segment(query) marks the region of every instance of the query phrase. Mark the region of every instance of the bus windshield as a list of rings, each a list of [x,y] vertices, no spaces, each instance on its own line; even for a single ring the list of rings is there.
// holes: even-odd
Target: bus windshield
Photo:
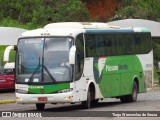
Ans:
[[[17,68],[17,75],[16,82],[23,83],[50,83],[68,82],[72,80],[72,68],[69,63],[69,51],[72,45],[72,38],[65,37],[63,38],[55,37],[57,38],[24,38],[19,40],[18,42],[17,61],[16,60]]]

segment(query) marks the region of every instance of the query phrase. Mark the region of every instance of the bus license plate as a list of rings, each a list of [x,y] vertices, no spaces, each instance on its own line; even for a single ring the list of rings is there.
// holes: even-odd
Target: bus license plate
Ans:
[[[39,96],[38,101],[47,101],[47,97],[40,97]]]

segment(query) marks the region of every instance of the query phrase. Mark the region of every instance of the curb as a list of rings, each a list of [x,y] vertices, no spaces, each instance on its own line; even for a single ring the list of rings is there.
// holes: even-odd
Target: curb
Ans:
[[[0,100],[0,104],[3,104],[14,103],[16,102],[16,99],[11,99],[13,100]]]

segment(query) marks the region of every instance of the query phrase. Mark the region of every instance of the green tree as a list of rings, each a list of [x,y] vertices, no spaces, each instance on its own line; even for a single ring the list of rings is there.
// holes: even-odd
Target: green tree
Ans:
[[[146,19],[150,20],[159,21],[160,23],[160,13],[159,15],[160,7],[160,1],[158,0],[121,0],[119,7],[120,8],[116,11],[116,15],[110,20],[124,19],[131,18]]]
[[[17,25],[18,22],[21,25],[27,26],[30,30],[31,29],[44,26],[45,25],[52,22],[59,22],[78,21],[88,21],[89,17],[88,11],[87,10],[85,6],[81,1],[82,0],[1,0],[0,3],[0,24],[4,25],[5,21],[12,23]]]

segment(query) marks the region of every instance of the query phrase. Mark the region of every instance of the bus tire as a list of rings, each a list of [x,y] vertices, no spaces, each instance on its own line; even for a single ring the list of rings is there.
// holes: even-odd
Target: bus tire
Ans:
[[[96,99],[91,101],[91,105],[94,106],[98,104],[99,100],[100,99]]]
[[[37,103],[36,106],[37,110],[44,110],[45,106],[45,104],[43,103]]]
[[[121,98],[120,96],[120,100],[122,103],[126,103],[127,101],[127,96],[122,96]]]
[[[90,109],[91,107],[91,96],[90,87],[87,94],[87,101],[83,101],[82,103],[82,107],[86,109]]]
[[[137,101],[137,100],[138,86],[136,82],[134,81],[131,95],[124,96],[120,97],[120,99],[122,103],[133,102]]]
[[[127,100],[128,98],[128,102],[133,102],[137,101],[137,96],[138,90],[138,86],[136,81],[134,81],[132,90],[132,94],[128,96]]]

